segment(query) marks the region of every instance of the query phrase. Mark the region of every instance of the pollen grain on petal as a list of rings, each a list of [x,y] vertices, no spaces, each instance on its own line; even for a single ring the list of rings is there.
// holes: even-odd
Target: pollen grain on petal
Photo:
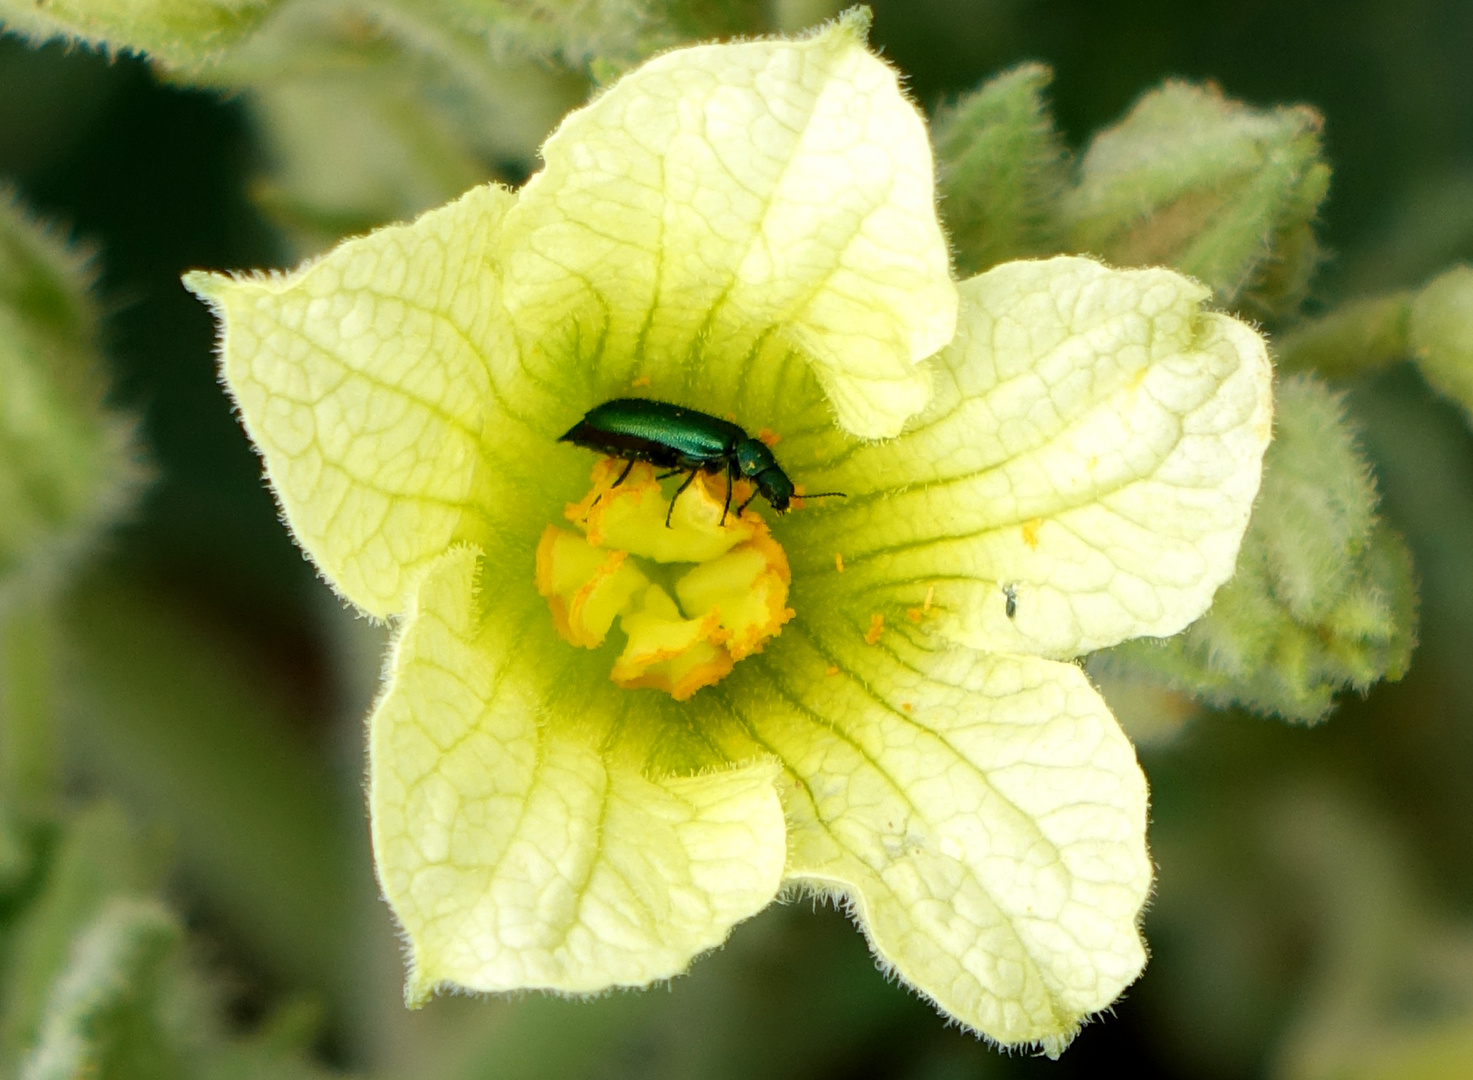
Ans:
[[[866,644],[872,645],[877,644],[884,630],[884,618],[882,614],[874,613],[871,616],[870,626],[864,636]]]

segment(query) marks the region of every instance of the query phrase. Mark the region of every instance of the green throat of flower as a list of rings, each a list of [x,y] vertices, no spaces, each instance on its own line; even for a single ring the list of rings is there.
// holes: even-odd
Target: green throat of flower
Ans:
[[[567,505],[564,515],[577,532],[549,523],[541,538],[536,555],[536,581],[560,636],[572,646],[600,648],[616,623],[627,641],[609,675],[623,689],[655,688],[682,700],[729,675],[737,661],[760,650],[795,613],[786,606],[790,576],[787,556],[757,512],[727,510],[726,477],[699,473],[671,505],[650,465],[637,462],[617,484],[626,463],[605,457],[594,467],[591,490],[581,501]],[[741,480],[731,498],[739,505],[750,494]]]

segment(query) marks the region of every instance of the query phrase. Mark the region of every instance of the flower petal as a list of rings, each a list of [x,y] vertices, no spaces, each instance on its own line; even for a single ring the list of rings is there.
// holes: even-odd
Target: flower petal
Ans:
[[[667,395],[676,380],[690,402],[737,401],[746,370],[754,364],[779,365],[795,350],[809,361],[846,428],[864,437],[894,434],[927,400],[926,372],[914,365],[951,339],[957,299],[934,206],[932,159],[923,120],[899,90],[895,72],[864,47],[867,17],[856,12],[801,42],[777,40],[684,49],[664,55],[624,78],[590,106],[569,116],[544,148],[545,168],[527,184],[506,224],[505,297],[528,363],[577,368],[585,378],[616,386],[639,376]]]
[[[858,629],[840,636],[819,633],[800,616],[764,654],[746,659],[728,682],[714,690],[745,723],[749,737],[784,761],[788,774],[789,878],[843,898],[863,926],[881,962],[957,1020],[1004,1044],[1042,1043],[1047,1051],[1062,1048],[1086,1016],[1108,1005],[1138,974],[1146,958],[1136,924],[1152,878],[1145,845],[1147,788],[1130,743],[1078,667],[1036,658],[991,656],[939,641],[913,626],[887,629],[869,646]]]
[[[917,606],[930,593],[937,625],[958,641],[987,651],[1067,658],[1135,636],[1174,634],[1201,614],[1233,569],[1258,485],[1271,427],[1271,371],[1262,337],[1240,321],[1199,310],[1208,290],[1168,270],[1115,271],[1081,257],[1006,264],[962,284],[963,310],[958,338],[937,358],[937,393],[928,411],[897,441],[851,447],[808,469],[807,486],[848,492],[805,523],[803,556],[791,548],[794,575],[831,573],[836,552],[846,563],[841,583],[853,606]]]
[[[386,228],[341,245],[325,257],[287,275],[241,278],[201,273],[186,275],[186,284],[213,307],[221,323],[221,369],[298,541],[342,594],[368,612],[381,617],[404,609],[415,576],[454,540],[484,541],[490,529],[485,510],[498,504],[488,491],[518,458],[518,425],[498,423],[495,440],[482,440],[483,430],[495,413],[487,365],[498,326],[494,275],[486,271],[487,257],[513,195],[487,185],[407,226]]]
[[[407,997],[417,1003],[445,983],[478,990],[541,988],[587,993],[616,985],[641,985],[682,972],[695,955],[722,942],[733,924],[768,904],[778,888],[785,850],[784,821],[774,783],[779,767],[770,760],[683,776],[661,772],[623,736],[633,708],[651,699],[615,689],[605,676],[569,678],[559,663],[591,656],[538,629],[549,619],[531,588],[486,588],[499,605],[484,621],[475,596],[478,552],[464,547],[450,551],[428,572],[395,650],[389,685],[370,722],[370,796],[375,854],[382,886],[407,933],[413,956]]]

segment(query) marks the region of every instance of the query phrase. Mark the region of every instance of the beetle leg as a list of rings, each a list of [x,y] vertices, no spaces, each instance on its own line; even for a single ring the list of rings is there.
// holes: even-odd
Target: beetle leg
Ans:
[[[671,516],[675,502],[680,496],[691,484],[694,480],[699,470],[692,470],[685,480],[677,490],[671,501],[667,510],[666,527],[672,529],[671,520]]]
[[[753,494],[746,500],[742,503],[738,510],[738,517],[756,497],[759,492],[754,490]]]
[[[737,466],[735,460],[731,459],[728,463],[727,471],[728,483],[725,503],[723,509],[723,513],[719,525],[724,527],[724,525],[731,502],[733,489],[736,476]],[[737,515],[740,516],[740,508]]]
[[[634,463],[634,459],[630,459],[616,481],[611,485],[609,490],[620,485],[630,472]],[[602,497],[602,492],[594,498],[590,505],[590,509],[598,504]]]
[[[657,480],[662,480],[678,474],[685,470],[678,468],[676,468],[665,473],[659,474],[654,478]]]

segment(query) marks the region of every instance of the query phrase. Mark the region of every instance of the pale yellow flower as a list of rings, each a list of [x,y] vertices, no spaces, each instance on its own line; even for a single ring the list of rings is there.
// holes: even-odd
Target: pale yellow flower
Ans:
[[[545,168],[518,193],[485,186],[409,225],[376,231],[287,276],[188,279],[221,315],[224,372],[298,540],[348,601],[396,626],[394,655],[370,729],[370,795],[379,877],[410,942],[412,1002],[443,986],[588,992],[670,978],[788,887],[843,898],[883,964],[957,1020],[1001,1042],[1057,1048],[1136,977],[1145,959],[1137,922],[1150,885],[1144,780],[1130,745],[1073,658],[1132,636],[1173,634],[1198,616],[1233,568],[1270,430],[1269,369],[1262,340],[1244,324],[1201,310],[1207,291],[1168,270],[1115,271],[1081,258],[1010,264],[954,285],[936,215],[924,122],[864,42],[865,18],[852,14],[809,38],[682,49],[645,64],[565,122],[544,148]],[[594,454],[556,440],[593,405],[623,396],[681,404],[776,436],[779,462],[805,490],[847,493],[779,516],[752,504],[776,548],[694,547],[706,511],[726,480],[662,523],[677,477],[630,528],[580,531],[564,510],[587,499]]]

